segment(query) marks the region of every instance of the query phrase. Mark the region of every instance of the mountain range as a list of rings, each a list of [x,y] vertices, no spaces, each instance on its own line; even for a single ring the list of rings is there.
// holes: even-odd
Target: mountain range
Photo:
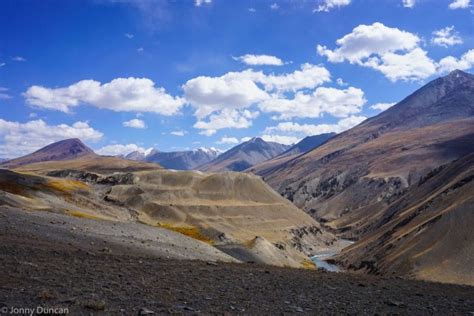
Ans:
[[[452,276],[451,281],[459,280],[467,264],[469,273],[464,275],[464,282],[474,283],[474,265],[472,253],[473,235],[465,225],[454,225],[454,218],[458,217],[472,224],[472,218],[464,213],[473,211],[474,204],[469,204],[472,193],[466,193],[472,180],[469,174],[469,159],[458,165],[466,169],[459,170],[449,165],[474,153],[474,76],[461,71],[454,71],[448,75],[430,82],[391,108],[351,129],[339,134],[315,149],[270,168],[255,167],[255,172],[263,177],[272,187],[323,224],[329,230],[342,237],[357,241],[342,259],[346,265],[358,269],[370,268],[373,273],[392,271],[388,264],[394,260],[405,265],[403,269],[394,269],[400,274],[434,280],[446,280],[449,278],[428,271],[437,271],[436,261],[422,260],[431,256],[447,262],[457,261],[457,252],[466,254],[461,268],[456,265],[446,266],[446,275]],[[426,189],[428,184],[419,185],[444,168],[460,173],[445,174]],[[468,242],[461,243],[450,237],[453,229]],[[370,255],[371,259],[363,257],[373,249],[387,249]],[[437,231],[436,239],[429,243],[429,232]],[[410,243],[400,241],[407,236],[412,238]],[[451,201],[438,206],[432,204],[439,201]],[[440,252],[441,248],[455,250]],[[441,190],[437,199],[436,190]]]

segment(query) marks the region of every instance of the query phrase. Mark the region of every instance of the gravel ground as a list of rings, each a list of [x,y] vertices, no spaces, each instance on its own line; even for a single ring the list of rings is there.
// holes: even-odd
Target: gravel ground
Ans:
[[[0,314],[9,314],[12,307],[19,308],[55,307],[56,312],[68,310],[71,315],[137,315],[152,311],[156,314],[266,314],[270,315],[299,314],[459,314],[473,315],[474,311],[474,287],[426,282],[385,277],[381,278],[347,273],[332,273],[297,269],[279,268],[254,264],[218,263],[202,261],[166,259],[128,249],[121,249],[117,246],[107,250],[99,250],[88,243],[79,246],[38,236],[32,236],[10,222],[8,230],[0,229]],[[0,216],[0,224],[5,221],[5,216]]]

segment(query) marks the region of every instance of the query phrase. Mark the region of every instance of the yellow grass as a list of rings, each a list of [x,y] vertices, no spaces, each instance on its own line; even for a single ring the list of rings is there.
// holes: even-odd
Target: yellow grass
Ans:
[[[86,213],[79,211],[68,211],[68,214],[75,217],[88,219],[101,220],[104,218],[98,216]]]
[[[209,244],[213,244],[215,242],[214,241],[203,234],[202,233],[198,228],[194,227],[190,227],[176,226],[169,224],[157,223],[157,226],[160,227],[174,231],[197,240],[202,241]]]
[[[316,267],[314,263],[314,262],[309,259],[304,259],[301,263],[301,264],[304,269],[308,269],[312,270],[316,269]]]
[[[69,193],[74,191],[83,190],[89,190],[89,189],[88,185],[82,182],[74,180],[50,180],[47,184],[47,186],[55,190],[60,191],[65,193]]]

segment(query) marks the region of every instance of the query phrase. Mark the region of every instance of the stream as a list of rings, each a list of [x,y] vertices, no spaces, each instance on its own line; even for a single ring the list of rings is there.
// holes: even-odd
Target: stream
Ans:
[[[331,272],[342,272],[343,270],[342,268],[336,265],[329,263],[325,260],[341,252],[344,248],[349,246],[355,242],[348,240],[341,240],[340,243],[341,247],[339,247],[335,249],[328,249],[317,253],[311,257],[311,260],[315,263],[318,268],[321,268]]]

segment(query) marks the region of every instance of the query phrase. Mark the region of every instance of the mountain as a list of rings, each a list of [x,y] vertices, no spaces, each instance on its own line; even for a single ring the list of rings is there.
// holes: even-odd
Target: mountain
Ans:
[[[146,157],[155,153],[156,152],[158,152],[154,149],[150,149],[152,150],[140,151],[134,151],[122,156],[121,157],[125,159],[137,161],[145,161]]]
[[[254,165],[277,156],[286,150],[290,148],[290,146],[272,142],[267,142],[260,138],[254,137],[248,141],[240,144],[228,150],[210,162],[200,167],[199,170],[212,172],[233,171],[242,171]]]
[[[302,154],[307,152],[321,145],[337,134],[335,133],[327,133],[323,134],[305,137],[305,138],[282,153],[271,159],[263,162],[251,167],[246,171],[263,176],[271,172],[271,170],[280,166]]]
[[[333,234],[322,229],[320,224],[269,187],[260,177],[243,173],[216,173],[208,174],[196,171],[180,171],[160,169],[158,164],[127,160],[116,157],[85,156],[72,160],[39,162],[9,170],[0,169],[0,205],[14,212],[33,214],[30,220],[35,221],[35,214],[51,212],[50,218],[58,215],[74,217],[78,226],[95,226],[92,231],[80,229],[84,238],[90,238],[108,240],[107,245],[118,243],[129,245],[130,240],[147,240],[147,245],[142,241],[141,249],[168,258],[228,261],[237,262],[248,261],[288,267],[314,268],[308,256],[338,243]],[[63,221],[49,221],[57,226],[57,230],[53,227],[47,231],[64,231]],[[117,224],[121,229],[113,229]]]
[[[211,161],[217,157],[220,153],[219,151],[213,148],[199,148],[194,150],[188,151],[166,152],[162,152],[156,151],[151,153],[144,158],[144,161],[158,163],[165,168],[169,169],[182,170],[192,170],[196,169],[200,166],[205,164]]]
[[[88,147],[80,140],[76,138],[59,141],[42,148],[30,154],[14,159],[3,162],[0,166],[4,168],[12,168],[33,163],[47,161],[59,161],[75,159],[86,156],[96,156],[92,149]]]
[[[348,268],[379,274],[394,274],[443,282],[469,284],[474,285],[474,237],[472,230],[474,219],[474,153],[439,167],[425,177],[402,196],[373,214],[378,227],[352,246],[344,250],[335,260]]]
[[[387,207],[410,192],[417,190],[420,182],[439,168],[474,152],[474,75],[459,71],[455,71],[446,76],[432,81],[389,109],[351,129],[339,134],[320,146],[261,174],[268,183],[297,206],[303,209],[339,236],[355,240],[362,240],[385,225],[393,222],[393,211]],[[455,229],[450,226],[448,213],[440,213],[438,229]],[[401,231],[410,229],[407,221],[400,221],[397,228]],[[437,244],[449,247],[449,241],[441,236]],[[417,221],[422,219],[420,211],[411,214]],[[407,214],[411,211],[408,206],[397,212]],[[383,247],[390,247],[390,242],[380,239]],[[417,238],[421,239],[425,229],[420,228]],[[474,211],[472,204],[466,206],[464,210]],[[422,205],[425,201],[421,198],[413,203]],[[472,218],[464,217],[466,221]]]

